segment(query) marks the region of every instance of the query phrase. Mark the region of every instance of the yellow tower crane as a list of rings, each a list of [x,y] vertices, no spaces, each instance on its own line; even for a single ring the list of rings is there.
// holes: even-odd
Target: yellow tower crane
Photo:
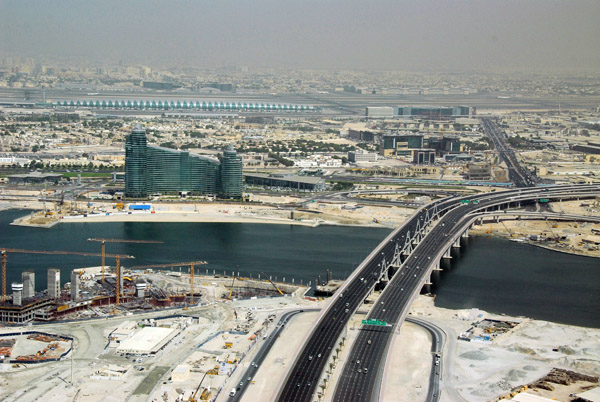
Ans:
[[[163,244],[163,241],[151,240],[137,240],[121,239],[99,238],[88,238],[87,241],[96,242],[101,242],[101,279],[103,284],[106,276],[104,275],[105,269],[105,246],[107,242],[112,243],[131,243],[154,244]]]
[[[55,250],[32,250],[0,247],[0,251],[2,259],[2,300],[5,301],[7,296],[6,291],[6,271],[7,253],[37,254],[52,255],[73,255],[95,257],[103,256],[104,257],[115,258],[134,259],[135,257],[127,255],[107,254],[88,252],[67,251]]]
[[[204,265],[208,263],[205,261],[193,261],[191,262],[184,262],[161,264],[157,264],[137,266],[131,267],[131,269],[144,269],[159,268],[163,268],[181,266],[185,266],[190,265],[190,304],[193,304],[194,300],[193,298],[194,292],[194,265]]]

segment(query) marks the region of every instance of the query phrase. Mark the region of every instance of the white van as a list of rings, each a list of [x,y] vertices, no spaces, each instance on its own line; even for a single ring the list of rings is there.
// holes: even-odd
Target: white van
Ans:
[[[236,392],[236,389],[234,388],[230,391],[229,396],[231,397],[235,396]]]

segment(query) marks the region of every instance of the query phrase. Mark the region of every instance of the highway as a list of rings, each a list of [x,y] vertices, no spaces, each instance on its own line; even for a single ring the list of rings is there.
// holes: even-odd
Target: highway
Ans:
[[[280,319],[275,329],[267,338],[265,343],[261,347],[254,358],[251,364],[241,376],[241,384],[234,385],[230,388],[236,388],[236,393],[234,397],[230,396],[228,401],[237,401],[241,400],[244,393],[257,372],[268,353],[289,321],[296,315],[304,312],[315,311],[319,311],[316,309],[303,309],[299,310],[295,310],[284,313]],[[227,392],[231,392],[231,389],[226,388]]]
[[[464,220],[471,213],[534,201],[540,198],[565,199],[599,195],[599,186],[555,186],[545,188],[530,188],[486,193],[460,198],[456,197],[439,200],[417,210],[411,218],[387,237],[358,267],[334,296],[322,312],[297,357],[278,396],[279,401],[310,401],[316,399],[317,383],[331,354],[343,337],[348,319],[387,272],[396,271],[367,318],[389,322],[391,327],[373,326],[364,326],[355,340],[335,390],[334,401],[355,401],[376,400],[393,328],[403,321],[412,302],[428,279],[438,255],[444,252],[450,239],[462,235]],[[432,220],[432,215],[439,217],[433,227],[425,229]],[[399,261],[402,250],[410,254],[407,260]]]
[[[443,330],[431,322],[413,317],[409,317],[405,320],[420,326],[426,329],[431,334],[432,340],[432,346],[431,350],[432,354],[432,368],[430,378],[428,394],[425,401],[438,401],[440,396],[440,382],[442,379],[442,366],[443,364],[442,353],[445,341],[445,334]]]
[[[507,165],[509,172],[509,177],[516,187],[531,187],[541,180],[529,171],[521,166],[515,155],[514,151],[506,142],[502,132],[494,120],[490,118],[480,118],[485,131],[494,144],[501,158]]]

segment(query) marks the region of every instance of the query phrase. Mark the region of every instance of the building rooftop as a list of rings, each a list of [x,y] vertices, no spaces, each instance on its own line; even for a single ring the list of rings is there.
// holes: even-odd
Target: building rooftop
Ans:
[[[269,179],[275,179],[284,180],[302,183],[311,184],[317,184],[323,182],[323,179],[319,177],[303,176],[289,174],[274,174],[252,173],[243,173],[244,176],[260,178]]]
[[[145,327],[135,334],[121,343],[117,348],[117,352],[124,353],[146,354],[155,353],[159,350],[172,338],[177,334],[177,330],[172,328],[150,327]]]

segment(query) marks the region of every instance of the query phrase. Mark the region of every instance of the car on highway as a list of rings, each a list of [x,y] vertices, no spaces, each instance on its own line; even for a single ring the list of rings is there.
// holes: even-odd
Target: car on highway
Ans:
[[[308,359],[310,362],[313,358],[313,355],[309,355]]]
[[[368,371],[368,369],[366,366],[363,370],[363,371],[366,375]]]

